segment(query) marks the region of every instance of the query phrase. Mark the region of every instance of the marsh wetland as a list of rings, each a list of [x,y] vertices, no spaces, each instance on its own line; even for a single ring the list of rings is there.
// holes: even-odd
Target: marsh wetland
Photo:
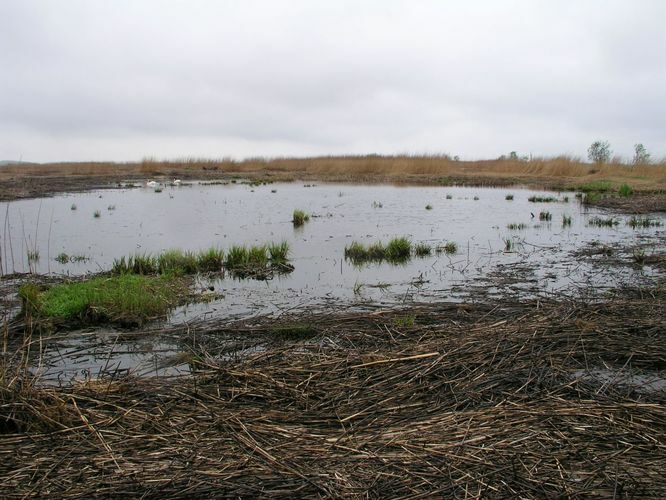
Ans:
[[[154,324],[168,327],[212,321],[235,322],[297,313],[327,312],[333,308],[368,311],[442,301],[465,302],[512,296],[518,300],[570,296],[593,291],[599,296],[622,285],[644,285],[662,270],[659,259],[649,259],[664,252],[664,216],[657,214],[631,217],[588,206],[573,192],[542,192],[518,188],[430,187],[342,184],[263,183],[234,180],[222,183],[194,182],[176,185],[167,181],[157,187],[128,183],[119,188],[4,203],[0,210],[3,215],[3,274],[13,276],[23,272],[78,281],[92,274],[109,272],[155,274],[191,256],[192,263],[179,264],[181,273],[191,275],[187,297],[181,301],[171,298],[164,313],[144,314],[143,319],[155,317]],[[111,332],[102,330],[97,335],[69,333],[54,349],[41,352],[49,376],[89,374],[109,365],[124,370],[157,365],[162,358],[175,355],[181,347],[170,338],[152,339],[160,348],[146,349],[114,339],[108,352],[96,340],[109,338]],[[268,273],[269,249],[283,244],[284,268]],[[260,272],[239,272],[238,259],[250,259],[253,250],[259,252]],[[75,351],[77,363],[70,363],[67,352]],[[17,300],[10,314],[20,314]]]
[[[634,494],[659,495],[664,453],[651,454],[645,446],[663,447],[664,359],[664,213],[634,213],[597,207],[580,191],[549,191],[512,187],[423,186],[316,182],[256,182],[233,177],[217,181],[158,182],[156,186],[125,180],[117,187],[5,202],[0,205],[2,217],[3,395],[2,428],[25,445],[20,453],[37,454],[35,438],[60,429],[91,455],[108,453],[112,460],[90,476],[112,478],[99,492],[116,493],[124,488],[118,472],[135,476],[137,491],[162,474],[129,457],[134,446],[158,451],[160,442],[169,442],[180,461],[194,445],[174,427],[176,420],[197,435],[210,425],[217,428],[208,451],[200,449],[197,469],[172,463],[176,477],[162,478],[153,493],[168,494],[190,488],[200,494],[248,495],[271,490],[333,496],[366,494],[368,490],[328,474],[333,468],[367,485],[384,473],[388,482],[376,485],[376,492],[433,492],[432,477],[450,463],[448,478],[435,489],[461,495],[471,483],[481,493],[537,495],[578,492],[607,495],[621,486]],[[70,456],[66,446],[49,458],[49,471],[68,463],[65,484],[50,478],[45,484],[72,495],[89,493],[74,476],[87,455]],[[562,431],[571,449],[586,450],[585,463],[607,466],[570,465],[550,451],[560,447]],[[29,467],[8,472],[8,485],[28,485]],[[213,475],[216,448],[229,449],[223,473]],[[209,424],[188,417],[195,407],[216,416]],[[130,392],[134,402],[121,418],[108,409],[125,407]],[[358,468],[349,452],[369,460],[369,469]],[[584,427],[597,429],[595,442],[575,430]],[[312,456],[322,457],[321,467],[307,468]],[[375,437],[377,426],[393,436]],[[522,462],[519,470],[512,464],[517,452]],[[625,444],[609,449],[619,435]],[[280,467],[275,453],[291,466]],[[503,486],[486,489],[486,481]]]

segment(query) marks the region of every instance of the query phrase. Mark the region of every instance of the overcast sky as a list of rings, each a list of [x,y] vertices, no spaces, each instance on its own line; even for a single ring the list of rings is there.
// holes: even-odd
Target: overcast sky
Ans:
[[[492,158],[516,149],[520,154],[585,156],[588,145],[597,138],[610,141],[614,153],[630,158],[634,144],[641,141],[656,158],[666,157],[666,1],[657,0],[373,1],[280,1],[0,0],[0,159],[35,161],[82,160],[138,160],[142,158],[289,156],[353,154],[448,153],[465,159]]]

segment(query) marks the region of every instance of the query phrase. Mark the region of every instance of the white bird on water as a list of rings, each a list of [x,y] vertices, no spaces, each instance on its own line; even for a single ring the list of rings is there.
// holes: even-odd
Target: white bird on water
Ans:
[[[157,186],[157,182],[155,181],[147,181],[146,184],[147,187],[155,187]]]

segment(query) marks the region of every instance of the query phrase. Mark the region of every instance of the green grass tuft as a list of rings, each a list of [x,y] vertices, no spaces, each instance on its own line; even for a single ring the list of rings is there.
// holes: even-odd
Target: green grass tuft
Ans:
[[[309,221],[310,217],[310,215],[305,212],[304,211],[299,209],[295,209],[293,212],[292,221],[294,227],[299,227],[305,224],[305,222]]]
[[[597,217],[591,217],[588,221],[588,226],[605,227],[612,227],[619,224],[619,221],[611,217],[607,218]]]
[[[125,274],[120,276],[100,277],[81,282],[59,284],[42,291],[30,284],[22,286],[19,292],[23,305],[24,314],[30,314],[34,316],[87,323],[119,322],[125,324],[139,324],[151,319],[163,316],[178,303],[181,297],[185,295],[186,287],[181,281],[171,276],[151,277],[132,274]]]
[[[558,200],[557,198],[550,196],[545,197],[541,196],[532,196],[528,198],[529,203],[530,202],[539,202],[544,203],[557,202]]]
[[[572,217],[563,214],[562,217],[562,227],[566,227],[571,226],[572,222]]]
[[[224,262],[224,253],[222,249],[212,247],[208,249],[200,252],[196,255],[196,267],[199,272],[208,272],[212,273],[221,272]]]
[[[410,241],[404,237],[391,239],[386,245],[380,242],[371,243],[368,247],[354,240],[349,246],[346,246],[344,252],[345,258],[350,260],[356,264],[360,264],[371,261],[380,261],[385,260],[395,263],[408,260],[411,255],[412,246]]]
[[[598,192],[606,192],[612,190],[612,182],[604,180],[600,180],[598,181],[594,181],[576,186],[574,190],[580,191],[585,193]]]
[[[619,195],[623,197],[628,197],[632,195],[633,195],[634,191],[633,190],[629,185],[625,183],[620,186],[618,190]]]
[[[386,256],[387,260],[398,262],[399,261],[404,261],[409,259],[411,251],[411,242],[407,238],[403,237],[391,239],[386,246]]]
[[[641,228],[658,227],[662,225],[660,221],[652,219],[647,216],[639,217],[641,216],[632,216],[630,220],[626,223],[634,229]]]
[[[431,255],[432,251],[432,249],[430,245],[426,243],[421,242],[414,245],[414,254],[418,257],[423,257]]]
[[[288,255],[290,250],[289,245],[286,241],[283,241],[279,243],[272,243],[268,244],[268,252],[272,263],[286,263],[288,259]]]
[[[436,252],[439,253],[443,252],[447,254],[454,254],[457,252],[458,248],[456,243],[454,242],[448,242],[442,246],[440,246],[436,247]]]

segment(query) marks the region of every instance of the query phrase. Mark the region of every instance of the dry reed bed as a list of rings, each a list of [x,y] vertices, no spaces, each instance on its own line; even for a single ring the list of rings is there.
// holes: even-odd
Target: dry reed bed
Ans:
[[[74,184],[83,182],[92,185],[103,180],[143,179],[161,175],[168,180],[173,176],[194,179],[223,177],[230,174],[269,175],[278,180],[288,180],[296,177],[329,180],[431,183],[464,183],[480,185],[504,185],[520,182],[553,187],[572,186],[581,183],[604,179],[617,183],[628,182],[634,189],[651,191],[666,188],[666,164],[662,163],[632,167],[616,163],[600,165],[585,163],[575,157],[537,158],[528,161],[506,160],[455,161],[445,156],[369,156],[355,156],[232,160],[228,159],[187,159],[166,161],[148,160],[133,163],[93,162],[34,164],[2,167],[0,177],[10,187],[14,184],[27,190],[65,190],[67,183],[74,189]],[[39,178],[62,178],[63,186],[40,183]]]
[[[99,380],[61,388],[40,388],[8,382],[3,387],[4,434],[0,435],[0,494],[5,497],[42,496],[76,497],[133,495],[151,497],[235,496],[417,497],[427,495],[540,497],[544,496],[665,497],[663,472],[666,468],[666,394],[622,383],[621,372],[630,368],[663,374],[666,360],[664,288],[627,292],[605,303],[570,302],[424,306],[400,312],[331,315],[305,319],[316,326],[317,335],[306,340],[272,341],[266,351],[232,362],[224,362],[211,350],[194,343],[190,355],[194,376],[186,379],[139,379]],[[198,338],[243,334],[253,337],[269,336],[276,325],[257,324],[225,329],[210,324],[198,326]],[[575,374],[580,370],[606,367],[616,371],[617,380],[603,381]]]

